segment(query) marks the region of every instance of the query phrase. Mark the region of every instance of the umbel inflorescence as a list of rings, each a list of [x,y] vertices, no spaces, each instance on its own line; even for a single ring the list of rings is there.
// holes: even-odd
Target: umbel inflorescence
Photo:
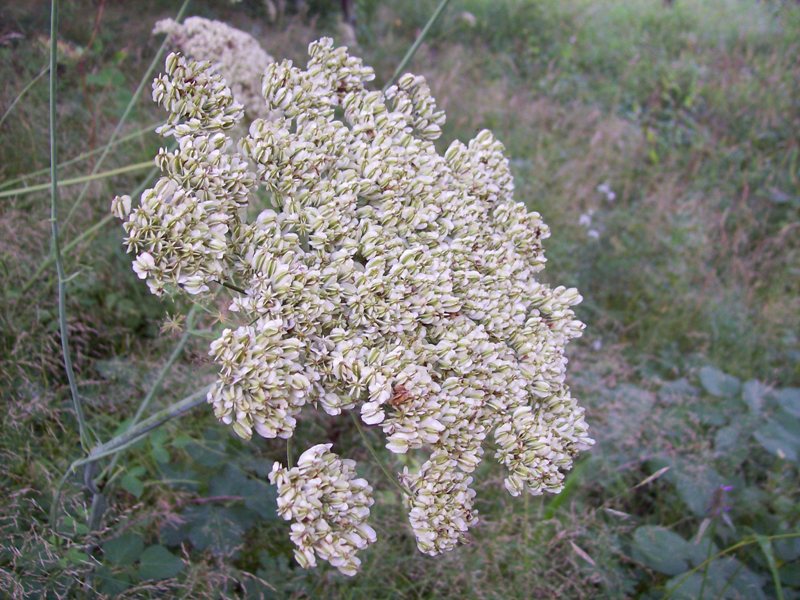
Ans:
[[[224,330],[209,348],[220,374],[207,396],[217,417],[242,437],[291,438],[304,406],[333,415],[355,410],[365,424],[382,429],[391,453],[417,452],[426,459],[418,469],[405,469],[399,478],[419,550],[432,556],[453,548],[477,521],[471,478],[488,444],[505,471],[505,486],[510,494],[558,492],[575,455],[592,444],[582,412],[565,383],[565,345],[584,329],[571,308],[582,300],[577,290],[548,286],[535,279],[544,266],[542,242],[550,232],[539,216],[513,200],[513,182],[501,143],[484,130],[466,145],[456,141],[440,156],[434,145],[445,120],[422,77],[406,74],[385,92],[366,89],[374,71],[325,38],[311,44],[305,70],[287,61],[266,65],[262,88],[264,118],[255,119],[237,144],[229,135],[246,113],[212,65],[171,53],[153,87],[153,97],[169,114],[159,133],[176,141],[175,150],[162,149],[155,160],[164,175],[132,211],[130,197],[115,198],[113,211],[124,220],[127,250],[135,255],[134,269],[156,295],[175,290],[202,296],[225,284],[237,290],[229,307],[241,324]],[[293,523],[291,535],[300,565],[313,566],[320,557],[351,576],[359,566],[356,551],[375,541],[375,532],[366,522],[373,501],[370,484],[355,475],[354,462],[339,458],[324,442],[305,451],[292,469],[276,463],[269,480],[279,488],[278,512]]]

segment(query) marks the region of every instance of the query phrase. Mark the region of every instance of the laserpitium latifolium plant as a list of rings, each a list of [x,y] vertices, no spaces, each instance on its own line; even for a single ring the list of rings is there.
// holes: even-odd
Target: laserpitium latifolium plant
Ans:
[[[582,300],[577,290],[550,286],[536,280],[545,263],[542,243],[550,234],[541,217],[513,199],[514,185],[502,144],[484,130],[467,144],[456,141],[441,156],[434,145],[445,119],[423,77],[406,74],[382,92],[367,89],[374,71],[325,37],[311,44],[305,70],[285,61],[265,64],[258,107],[239,103],[255,101],[251,83],[226,81],[213,63],[172,53],[153,85],[153,99],[169,113],[158,133],[175,141],[175,150],[161,149],[155,160],[163,176],[134,205],[129,195],[114,198],[113,213],[124,221],[126,247],[135,257],[133,269],[155,295],[187,293],[200,303],[225,285],[231,293],[230,311],[235,320],[209,347],[220,376],[206,395],[218,419],[242,437],[291,438],[304,406],[335,416],[350,411],[357,425],[381,428],[391,453],[417,452],[427,458],[418,470],[406,469],[392,481],[401,488],[419,550],[432,556],[453,549],[478,520],[471,483],[489,437],[495,459],[506,469],[505,486],[511,495],[557,493],[576,454],[592,445],[583,414],[566,385],[565,345],[584,330],[571,308]],[[327,439],[301,453],[296,466],[275,463],[269,480],[278,487],[278,514],[290,521],[296,559],[305,568],[325,559],[347,576],[355,574],[361,563],[356,553],[375,541],[376,534],[367,522],[373,500],[371,484],[356,475],[355,463],[334,453]],[[181,39],[174,24],[160,28]]]

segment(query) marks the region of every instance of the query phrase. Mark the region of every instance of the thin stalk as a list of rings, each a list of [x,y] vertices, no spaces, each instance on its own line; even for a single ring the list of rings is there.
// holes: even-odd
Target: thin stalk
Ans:
[[[72,362],[69,344],[65,294],[66,278],[61,255],[59,240],[58,213],[57,142],[56,136],[57,122],[57,71],[56,67],[57,55],[58,0],[51,0],[51,25],[49,81],[50,105],[50,152],[51,174],[50,190],[51,202],[50,210],[52,245],[52,249],[58,277],[58,306],[59,324],[63,359],[73,405],[78,423],[80,442],[84,449],[91,447],[91,439],[87,428]]]
[[[392,476],[375,451],[367,438],[365,433],[356,415],[352,412],[349,413],[360,435],[363,442],[373,459],[378,465],[385,477],[403,493],[409,497],[413,497],[413,493],[400,483],[396,478]]]
[[[82,232],[75,238],[66,244],[63,249],[63,254],[68,254],[79,244],[92,236],[115,217],[109,213],[96,223]],[[52,252],[44,260],[33,274],[23,286],[20,292],[20,296],[24,296],[46,269],[50,267],[54,260]],[[157,173],[159,169],[155,166],[132,193],[132,197],[138,196],[150,182]]]
[[[402,73],[402,72],[410,62],[423,41],[435,23],[441,15],[449,2],[449,0],[441,0],[441,1],[412,45],[408,50],[390,79],[384,84],[383,91],[390,87]]]
[[[49,64],[36,75],[20,92],[13,100],[0,118],[0,127],[3,124],[8,116],[21,99],[29,90],[35,84],[47,73],[50,67]]]
[[[49,189],[55,185],[58,187],[63,187],[83,183],[88,183],[126,173],[140,171],[153,166],[153,160],[137,163],[99,173],[67,179],[55,183],[51,180],[51,182],[7,190],[0,192],[0,198],[25,195]],[[65,226],[67,222],[65,219]]]
[[[57,165],[61,168],[80,162],[103,151],[107,147],[112,148],[134,139],[139,138],[148,133],[154,133],[154,129],[161,123],[157,122],[133,132],[113,142],[86,152],[80,154],[72,158],[62,162]],[[49,166],[42,169],[24,174],[12,179],[0,183],[0,188],[5,188],[23,181],[43,175],[48,174],[50,169]]]
[[[229,282],[221,281],[220,281],[216,283],[222,286],[242,294],[246,293],[246,290],[236,285]]]
[[[86,457],[73,462],[62,477],[56,489],[51,507],[50,518],[51,527],[55,528],[57,520],[61,494],[67,479],[79,467],[96,462],[102,458],[119,453],[138,442],[152,431],[170,420],[181,416],[206,401],[208,387],[205,387],[159,411],[128,430],[106,442],[95,446]]]
[[[287,439],[286,448],[287,464],[287,468],[291,469],[294,466],[293,461],[291,438]]]
[[[157,52],[140,81],[112,134],[109,143],[114,142],[120,132],[143,90],[149,82],[153,72],[160,63],[167,45],[168,35],[162,42]],[[76,211],[82,204],[88,189],[88,183],[82,189],[77,199],[71,208],[64,223],[69,223]],[[108,154],[110,147],[107,146],[94,166],[91,173],[93,175],[98,171]],[[188,6],[190,0],[184,0],[176,16],[175,21],[180,22]]]
[[[166,376],[182,353],[184,348],[191,336],[191,329],[197,309],[194,305],[187,314],[185,331],[174,348],[168,359],[162,366],[155,380],[140,404],[131,421],[129,429],[136,426],[159,390]],[[98,527],[104,511],[104,504],[100,499],[103,495],[97,487],[98,483],[103,480],[104,475],[113,471],[117,464],[121,455],[116,453],[109,464],[97,478],[90,482],[93,493],[93,499],[89,519],[89,529],[93,530]],[[87,465],[87,479],[92,480],[91,469],[92,465]]]
[[[706,587],[710,564],[708,561],[711,556],[713,548],[713,541],[715,533],[717,520],[713,518],[711,525],[708,540],[709,543],[706,558],[706,565],[703,571],[703,575],[701,585],[698,596],[698,600],[702,600]]]

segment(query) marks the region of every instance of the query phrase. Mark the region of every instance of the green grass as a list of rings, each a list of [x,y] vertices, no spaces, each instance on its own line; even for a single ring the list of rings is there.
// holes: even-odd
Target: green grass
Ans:
[[[588,332],[571,352],[570,382],[586,406],[596,445],[558,498],[513,499],[501,490],[499,471],[484,464],[476,477],[481,523],[468,545],[436,560],[418,554],[396,492],[381,477],[349,420],[304,419],[296,447],[325,435],[361,464],[379,491],[374,518],[380,541],[364,554],[363,574],[346,580],[325,566],[306,573],[293,565],[287,525],[273,514],[266,472],[285,449],[262,440],[242,444],[201,408],[122,453],[103,496],[108,505],[95,532],[85,527],[93,509],[80,476],[68,479],[57,532],[48,517],[53,489],[70,463],[82,455],[61,354],[55,270],[50,262],[49,196],[44,192],[0,199],[0,376],[4,404],[0,514],[0,588],[10,597],[68,597],[125,589],[129,597],[187,597],[402,598],[661,597],[671,585],[673,598],[696,597],[705,577],[705,598],[800,596],[797,540],[757,537],[798,532],[796,396],[800,378],[800,281],[798,244],[800,196],[800,8],[789,2],[677,0],[670,9],[657,0],[496,0],[453,0],[408,68],[425,75],[448,116],[443,145],[489,126],[508,148],[518,196],[551,225],[546,278],[579,287],[586,300],[579,310]],[[153,298],[132,272],[114,224],[94,227],[106,217],[111,196],[141,185],[145,173],[130,173],[92,183],[73,219],[60,230],[66,278],[66,323],[85,419],[103,440],[123,431],[177,343],[183,304]],[[160,43],[148,35],[154,20],[175,14],[177,3],[143,0],[132,3],[105,3],[102,15],[91,1],[62,3],[58,68],[57,142],[61,162],[107,144]],[[47,77],[36,78],[48,62],[49,2],[0,7],[0,16],[23,37],[0,46],[0,106],[6,107],[33,81],[0,128],[0,192],[22,184],[10,181],[49,166]],[[377,69],[379,84],[387,80],[438,1],[358,2],[360,55]],[[236,5],[193,1],[188,12],[222,19],[257,34],[270,54],[302,61],[308,41],[336,30],[335,12],[304,18],[289,13],[271,24],[260,1]],[[165,379],[152,410],[165,407],[212,379],[205,338],[192,337]],[[60,181],[149,160],[158,148],[158,136],[145,133],[114,147],[98,168],[100,152],[59,168]],[[184,562],[175,578],[143,580],[138,559],[114,554],[113,540],[123,537],[126,547],[162,545]],[[133,133],[160,118],[144,91],[118,135]],[[82,191],[79,186],[60,188],[59,215],[67,216]],[[685,570],[675,575],[652,555],[683,557]],[[578,220],[591,211],[595,240]],[[734,529],[713,514],[725,503]],[[736,546],[729,554],[704,564],[707,554]],[[195,328],[211,327],[215,315],[201,314]],[[596,188],[605,182],[616,193],[612,203]],[[27,185],[47,184],[48,174],[24,179]],[[735,486],[725,499],[716,491],[721,483]],[[652,482],[635,486],[664,467],[670,468]]]

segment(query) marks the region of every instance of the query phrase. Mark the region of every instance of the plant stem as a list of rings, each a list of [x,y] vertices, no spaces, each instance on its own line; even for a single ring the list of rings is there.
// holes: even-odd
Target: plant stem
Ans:
[[[702,600],[707,582],[707,580],[710,564],[709,559],[713,549],[713,541],[716,527],[717,519],[712,517],[712,521],[708,537],[708,549],[706,557],[706,565],[703,572],[703,576],[700,589],[699,591],[698,600]]]
[[[109,140],[109,144],[115,141],[136,103],[144,88],[149,82],[153,72],[159,64],[167,45],[168,38],[165,37],[147,69],[127,105]],[[88,183],[82,189],[77,199],[70,210],[65,221],[65,225],[70,222],[72,217],[83,202],[88,188]],[[92,170],[91,175],[95,175],[107,156],[110,149],[108,144]],[[175,21],[180,22],[188,6],[190,0],[184,0],[176,16]]]
[[[139,406],[128,429],[135,427],[150,404],[155,395],[159,390],[164,379],[181,354],[191,335],[191,329],[197,309],[196,304],[188,312],[185,325],[186,329],[167,360],[162,366],[155,380]],[[93,494],[93,499],[89,519],[89,528],[91,532],[99,526],[104,510],[104,503],[100,498],[103,494],[99,491],[98,486],[107,472],[113,472],[122,454],[116,454],[108,465],[98,477],[91,481],[91,486]],[[93,463],[87,465],[87,479],[92,479],[91,470]]]
[[[70,353],[65,294],[66,279],[60,249],[57,205],[58,201],[57,158],[57,70],[56,66],[57,56],[58,0],[51,0],[51,11],[50,67],[49,104],[50,132],[50,169],[51,173],[50,192],[51,199],[50,208],[52,251],[57,270],[58,314],[63,359],[74,409],[78,423],[80,442],[85,451],[91,446],[91,439],[87,430],[85,418],[78,390]]]
[[[60,187],[68,186],[86,182],[86,183],[107,178],[126,173],[140,171],[153,166],[153,160],[133,164],[103,172],[64,180],[55,184]],[[0,198],[25,195],[49,189],[53,187],[54,181],[21,188],[16,188],[0,192]],[[67,221],[65,219],[65,226]]]
[[[390,79],[384,84],[383,91],[389,88],[401,74],[413,57],[421,44],[435,23],[443,12],[450,0],[441,0],[441,1],[416,39],[403,58]]]
[[[152,431],[170,420],[181,416],[206,401],[206,396],[209,388],[205,387],[159,411],[123,433],[102,444],[96,445],[86,457],[73,462],[62,477],[56,489],[51,507],[50,518],[51,527],[55,528],[57,519],[61,493],[68,477],[79,467],[96,462],[102,458],[116,454],[126,449],[136,443]]]
[[[377,464],[387,479],[401,491],[405,495],[413,498],[414,494],[397,480],[396,478],[392,476],[375,451],[367,438],[365,433],[356,415],[352,412],[349,413],[360,435],[363,442],[373,459]]]
[[[227,282],[223,281],[219,281],[218,284],[222,286],[237,292],[240,293],[245,294],[246,290],[234,284]]]
[[[36,75],[19,93],[13,100],[0,118],[0,127],[3,124],[8,116],[21,99],[29,90],[33,86],[47,73],[50,67],[49,64]]]

